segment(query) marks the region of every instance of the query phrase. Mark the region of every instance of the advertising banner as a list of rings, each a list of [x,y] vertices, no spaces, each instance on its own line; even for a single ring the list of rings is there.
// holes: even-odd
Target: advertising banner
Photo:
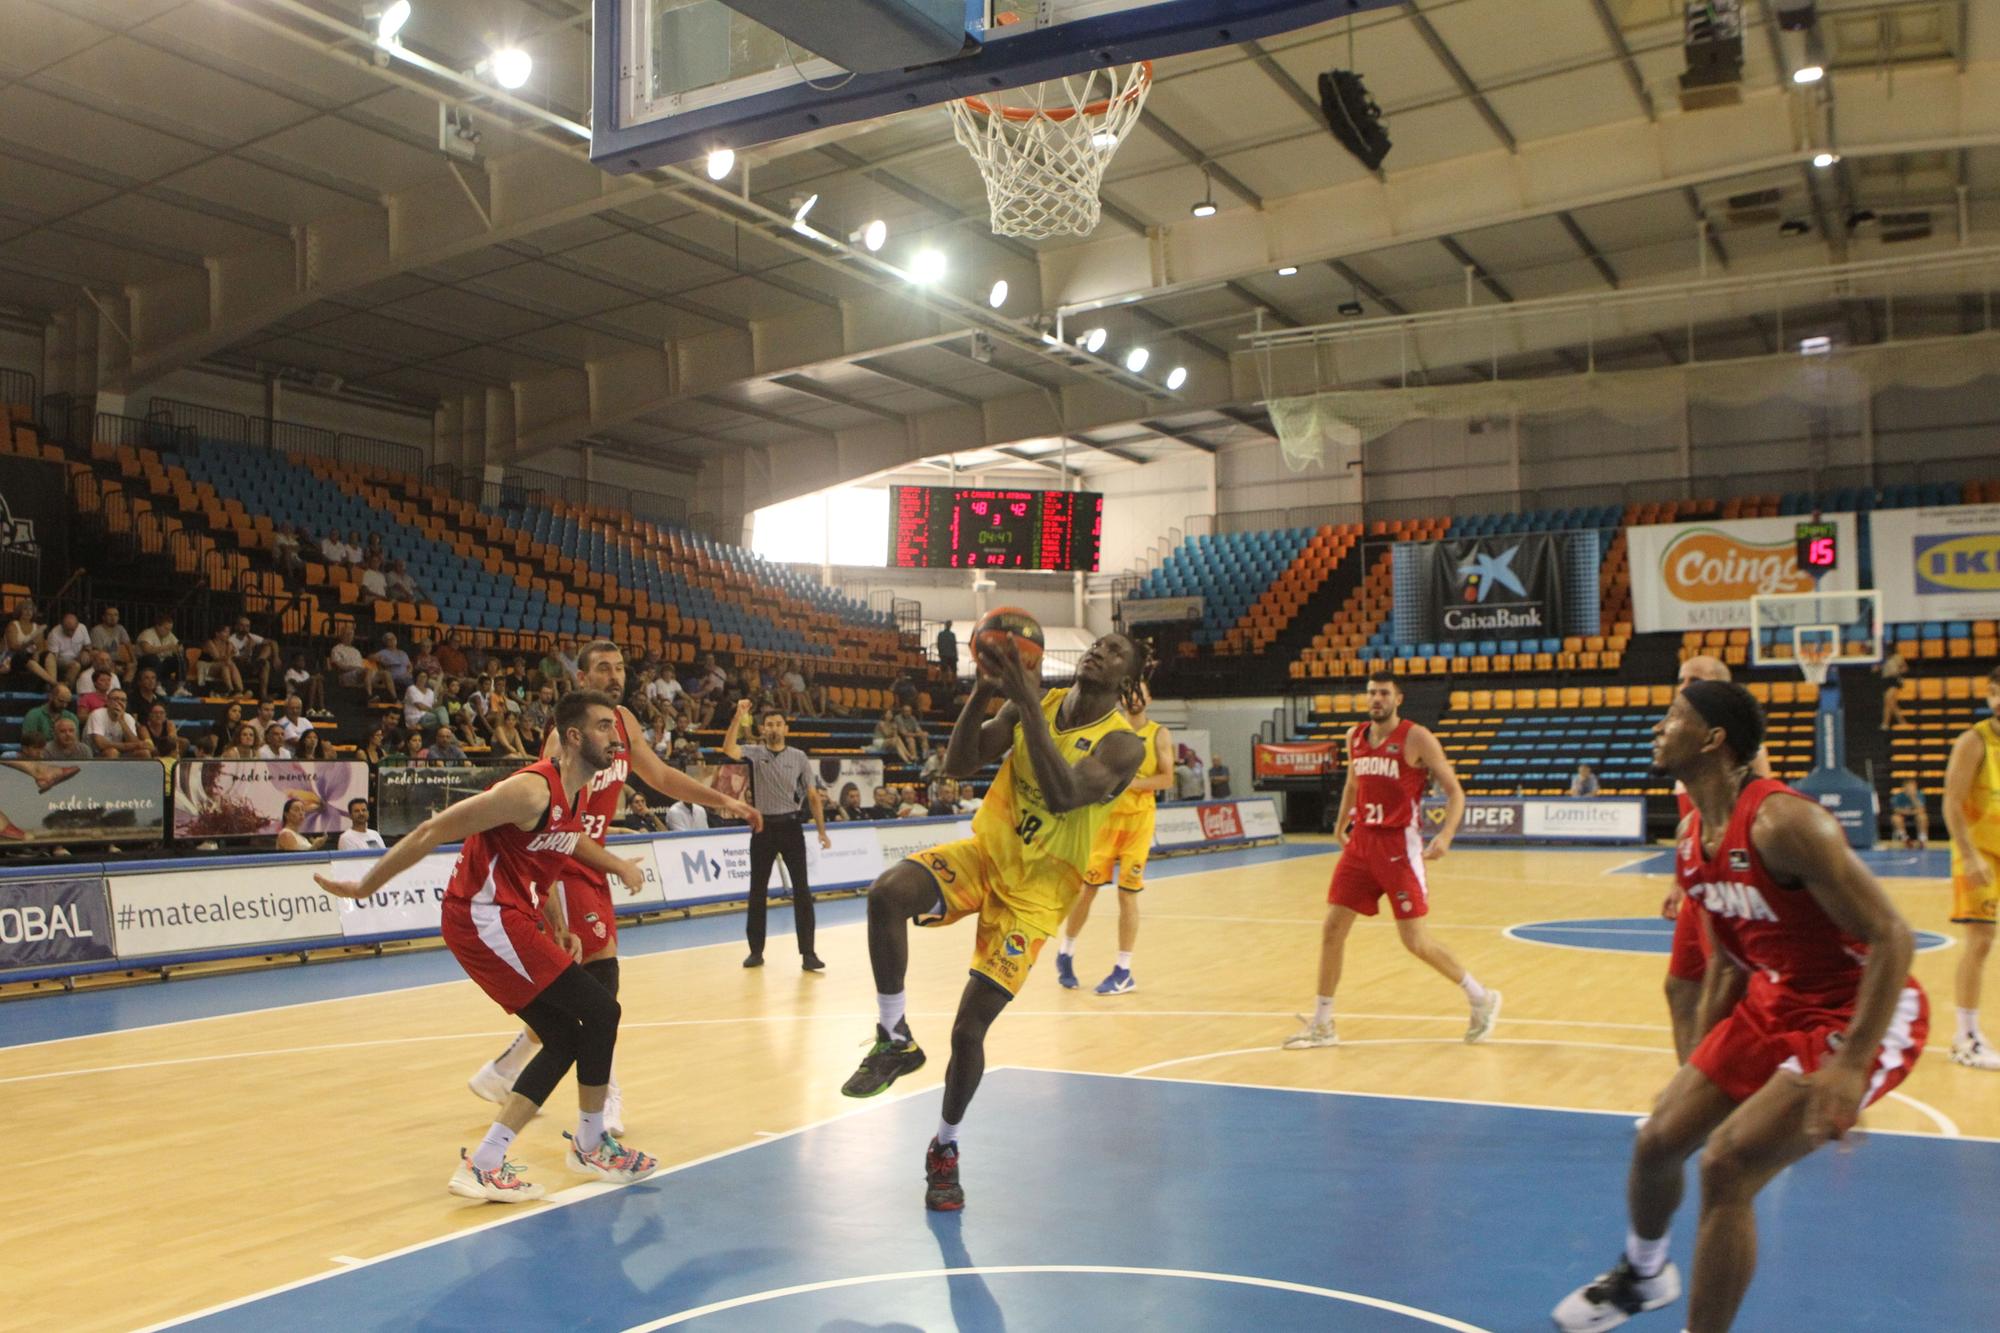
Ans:
[[[1523,843],[1570,842],[1640,843],[1644,838],[1644,802],[1642,798],[1493,798],[1469,797],[1457,839],[1461,842],[1519,842]],[[1424,835],[1434,834],[1443,824],[1446,811],[1444,800],[1428,799],[1421,806]]]
[[[1751,626],[1750,598],[1754,595],[1807,593],[1815,590],[1812,577],[1798,568],[1795,517],[1630,526],[1627,530],[1635,631],[1639,633],[1744,628]],[[1819,581],[1819,591],[1854,591],[1858,586],[1858,559],[1850,558]],[[1847,513],[1822,516],[1837,526],[1839,550],[1858,551],[1855,515]]]
[[[495,764],[385,766],[377,770],[375,825],[386,838],[399,838],[409,833],[424,819],[459,800],[479,793],[524,766],[519,760]]]
[[[0,973],[21,969],[76,965],[108,960],[115,957],[113,933],[103,877],[93,876],[0,882]]]
[[[908,855],[945,843],[961,840],[971,836],[971,818],[954,819],[880,821],[866,826],[874,831],[885,868]]]
[[[1281,834],[1276,802],[1267,796],[1228,801],[1162,805],[1156,809],[1153,847],[1157,849],[1177,849],[1202,845],[1280,838]]]
[[[307,803],[308,811],[304,827],[307,834],[337,833],[349,826],[345,808],[350,800],[369,797],[369,767],[364,761],[214,760],[180,760],[174,770],[174,837],[181,840],[276,836],[285,802],[297,798]]]
[[[650,848],[659,882],[659,906],[724,897],[747,897],[749,890],[749,833],[746,828],[654,839]],[[808,876],[814,888],[852,887],[872,882],[885,864],[878,827],[893,828],[895,824],[829,824],[832,849],[821,849],[814,829],[806,829]],[[772,891],[785,887],[780,868],[773,868]],[[632,901],[619,890],[613,896],[620,908]],[[626,857],[644,849],[613,847],[618,854]],[[934,835],[919,847],[951,839]],[[932,830],[949,828],[940,821]]]
[[[1434,542],[1418,549],[1429,568],[1422,574],[1426,610],[1424,639],[1434,641],[1559,637],[1563,633],[1561,537],[1549,534]]]
[[[1897,620],[1955,620],[2000,618],[2000,504],[1932,508],[1880,510],[1870,516],[1874,584]]]
[[[457,854],[455,849],[431,853],[369,898],[361,900],[336,899],[340,933],[350,938],[439,930],[442,900]],[[335,861],[327,875],[344,879],[361,879],[381,857],[357,855]]]
[[[1339,771],[1338,744],[1332,741],[1253,743],[1253,772],[1257,779],[1324,776]]]
[[[24,845],[159,841],[164,837],[167,803],[165,765],[151,758],[67,762],[0,760],[0,823],[11,823]]]
[[[1119,616],[1127,625],[1170,623],[1198,623],[1204,615],[1204,598],[1200,596],[1182,596],[1154,598],[1123,598],[1118,603]]]
[[[130,958],[282,943],[341,935],[339,901],[314,884],[313,873],[328,873],[331,863],[323,858],[303,856],[296,860],[260,865],[235,874],[206,869],[115,876],[111,881],[110,898],[118,957]]]
[[[876,790],[884,782],[884,760],[874,757],[824,758],[816,761],[820,776],[825,786],[824,798],[829,809],[840,801],[845,787],[850,784],[856,787],[863,808],[873,804]]]

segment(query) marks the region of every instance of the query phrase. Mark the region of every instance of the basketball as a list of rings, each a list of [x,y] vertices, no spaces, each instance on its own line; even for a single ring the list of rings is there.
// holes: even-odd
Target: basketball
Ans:
[[[1045,648],[1044,633],[1039,623],[1025,611],[1016,607],[999,607],[988,612],[977,622],[973,634],[973,644],[975,652],[982,643],[998,649],[1008,638],[1012,639],[1024,667],[1031,675],[1038,672]]]

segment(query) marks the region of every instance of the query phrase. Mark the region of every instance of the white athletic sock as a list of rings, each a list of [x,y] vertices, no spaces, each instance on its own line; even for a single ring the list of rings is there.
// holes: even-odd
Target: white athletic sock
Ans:
[[[516,1136],[516,1131],[494,1121],[471,1158],[473,1165],[484,1172],[498,1169],[503,1163],[506,1150]]]
[[[579,1109],[578,1128],[575,1140],[579,1154],[587,1154],[596,1150],[600,1145],[604,1137],[604,1116],[602,1110],[593,1112]]]
[[[1132,951],[1119,951],[1116,956],[1116,967],[1130,971],[1133,955]]]
[[[883,1031],[894,1036],[898,1024],[904,1019],[906,1004],[906,992],[898,992],[892,995],[877,993],[878,1021]]]
[[[1331,994],[1316,997],[1313,1021],[1313,1026],[1324,1026],[1332,1021],[1333,1015],[1334,998]]]
[[[496,1070],[510,1080],[517,1078],[539,1049],[524,1030],[517,1034],[507,1049],[492,1062]]]
[[[959,1134],[959,1126],[950,1123],[940,1118],[936,1139],[940,1145],[953,1144],[957,1143]]]
[[[1667,1260],[1669,1233],[1653,1240],[1644,1239],[1628,1229],[1625,1251],[1625,1256],[1640,1276],[1649,1278],[1658,1274]]]
[[[1978,1009],[1960,1007],[1956,1009],[1957,1016],[1958,1038],[1962,1040],[1972,1040],[1980,1037]]]
[[[1488,992],[1468,970],[1461,980],[1459,984],[1471,1003],[1476,1005],[1484,1001],[1487,996]]]
[[[1058,935],[1058,955],[1067,957],[1073,955],[1075,946],[1075,938],[1068,934],[1064,933]]]

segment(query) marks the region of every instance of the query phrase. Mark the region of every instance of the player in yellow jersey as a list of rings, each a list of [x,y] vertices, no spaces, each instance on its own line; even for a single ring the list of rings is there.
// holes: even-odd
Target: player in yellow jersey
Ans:
[[[1132,782],[1114,803],[1111,818],[1095,847],[1081,893],[1058,940],[1057,973],[1061,986],[1074,990],[1078,985],[1072,962],[1075,940],[1087,921],[1098,889],[1112,882],[1114,864],[1117,869],[1119,915],[1117,955],[1113,969],[1095,989],[1098,995],[1126,994],[1137,987],[1131,969],[1139,923],[1139,896],[1144,887],[1144,870],[1154,838],[1156,802],[1159,792],[1172,790],[1174,771],[1172,739],[1167,727],[1146,717],[1151,696],[1142,682],[1121,700],[1126,721],[1146,746],[1144,760]]]
[[[2000,666],[1988,674],[1986,700],[1993,715],[1960,734],[1953,746],[1946,771],[1943,807],[1951,842],[1954,900],[1951,920],[1964,928],[1964,945],[1956,970],[1957,1034],[1950,1053],[1953,1063],[1981,1070],[2000,1070],[2000,1053],[1980,1032],[1978,1013],[1983,968],[1993,945],[2000,902]]]
[[[952,731],[943,771],[961,779],[1005,758],[973,821],[973,837],[913,854],[881,874],[868,891],[868,937],[880,1018],[873,1047],[841,1091],[851,1097],[874,1096],[926,1061],[905,1020],[908,925],[939,926],[977,917],[971,973],[953,1023],[940,1126],[926,1154],[927,1208],[955,1212],[965,1202],[958,1178],[958,1128],[983,1073],[986,1031],[1021,987],[1044,942],[1059,929],[1082,887],[1093,845],[1108,820],[1112,802],[1139,770],[1144,748],[1117,708],[1122,693],[1138,684],[1144,653],[1121,633],[1097,639],[1078,663],[1074,685],[1042,692],[1009,640],[1002,649],[975,644],[978,680]],[[992,719],[984,715],[996,696],[1006,701]]]

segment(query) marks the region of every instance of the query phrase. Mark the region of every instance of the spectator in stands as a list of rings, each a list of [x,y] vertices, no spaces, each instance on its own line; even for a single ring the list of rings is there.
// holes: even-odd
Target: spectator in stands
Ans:
[[[441,724],[432,728],[427,742],[420,756],[431,763],[451,764],[463,764],[467,762],[467,756],[457,737],[450,727]]]
[[[386,632],[382,637],[381,646],[372,657],[373,664],[368,677],[367,687],[371,695],[378,683],[383,687],[385,697],[394,702],[400,702],[402,695],[413,682],[411,658],[399,646],[394,632]]]
[[[105,706],[111,692],[118,687],[114,675],[107,669],[94,671],[87,682],[79,682],[83,687],[83,692],[77,698],[78,713],[86,719],[86,727],[90,714]]]
[[[849,710],[835,705],[829,690],[817,680],[816,674],[808,664],[802,672],[807,702],[815,716],[847,717]]]
[[[1881,729],[1886,732],[1895,728],[1914,725],[1910,712],[1902,706],[1902,682],[1900,677],[1889,682],[1883,692]]]
[[[44,703],[28,711],[22,721],[22,740],[47,745],[53,737],[55,721],[66,716],[73,722],[78,722],[77,714],[71,710],[73,692],[68,685],[56,684],[50,686]]]
[[[487,752],[490,748],[485,735],[479,730],[476,718],[468,711],[463,711],[458,716],[452,728],[455,733],[458,744],[469,754]]]
[[[66,714],[57,718],[53,724],[52,738],[44,748],[42,757],[47,761],[66,762],[98,758],[93,746],[85,743],[80,733],[80,728],[74,715]]]
[[[958,800],[958,790],[956,782],[950,779],[944,779],[934,785],[932,799],[927,808],[927,813],[933,817],[943,817],[956,816],[962,813]]]
[[[891,688],[896,707],[908,707],[913,709],[919,704],[919,689],[907,670],[899,673]]]
[[[403,722],[406,727],[416,729],[427,724],[433,711],[437,705],[437,696],[428,671],[419,669],[409,686],[405,689],[401,701]]]
[[[886,708],[873,731],[870,747],[871,752],[894,757],[902,763],[914,762],[914,755],[907,741],[898,728],[894,711]]]
[[[244,721],[239,723],[231,734],[231,744],[221,752],[220,758],[231,760],[253,760],[257,758],[260,744],[259,733],[254,723]]]
[[[1183,744],[1175,748],[1175,765],[1173,794],[1176,799],[1203,799],[1207,794],[1205,783],[1205,767],[1193,748]]]
[[[302,697],[308,713],[317,713],[324,711],[324,680],[322,676],[311,671],[304,652],[294,652],[283,674],[282,684],[288,696],[295,695]]]
[[[938,664],[948,678],[956,678],[958,671],[958,645],[951,622],[946,621],[941,624],[936,637],[936,647]]]
[[[139,665],[131,635],[121,622],[121,613],[116,606],[107,606],[102,609],[99,622],[89,630],[92,647],[110,654],[114,668],[123,677],[129,679],[136,675]]]
[[[326,760],[333,757],[326,750],[319,731],[310,729],[301,733],[298,739],[293,745],[292,759],[300,761]]]
[[[643,727],[643,741],[664,760],[672,754],[674,746],[674,715],[670,709],[652,708],[645,712],[646,720]]]
[[[1899,682],[1906,677],[1908,670],[1908,663],[1899,650],[1892,649],[1875,670],[1885,682]]]
[[[74,684],[80,671],[92,666],[90,631],[82,626],[75,611],[65,611],[56,627],[47,632],[46,641],[58,678],[64,682]]]
[[[675,801],[667,810],[664,821],[668,832],[706,830],[709,826],[708,813],[705,807],[684,801]]]
[[[643,671],[640,678],[642,696],[656,707],[671,707],[686,696],[686,692],[678,679],[669,669]]]
[[[221,745],[226,746],[233,740],[236,730],[246,719],[241,702],[233,701],[226,705],[222,716],[213,729],[222,737]]]
[[[469,678],[473,675],[472,666],[464,650],[458,645],[452,632],[448,630],[442,633],[434,651],[442,671],[449,676]],[[414,600],[414,595],[407,600]]]
[[[258,749],[256,757],[263,760],[289,760],[295,757],[294,748],[287,742],[282,725],[274,721],[265,727],[262,736],[262,743]]]
[[[113,689],[108,692],[103,706],[90,712],[86,720],[86,732],[99,757],[107,759],[149,756],[152,752],[151,742],[141,736],[138,721],[127,711],[128,695],[123,689]]]
[[[284,733],[287,743],[295,747],[302,736],[314,730],[314,724],[303,715],[302,700],[296,695],[291,695],[286,698],[282,715],[276,719]]]
[[[329,567],[338,567],[348,564],[347,549],[336,530],[331,528],[318,544],[321,557]]]
[[[420,634],[413,637],[412,648],[412,671],[417,673],[428,672],[435,683],[442,683],[444,675],[442,665],[435,653],[432,641],[427,637]]]
[[[533,697],[524,704],[520,720],[522,733],[535,751],[539,752],[542,739],[547,730],[556,700],[554,685],[543,684],[536,691]]]
[[[841,786],[836,803],[827,813],[828,821],[849,822],[866,822],[872,817],[861,801],[858,785],[850,781]]]
[[[205,684],[212,678],[218,679],[228,695],[239,697],[247,694],[243,677],[235,662],[228,627],[220,625],[203,647],[199,681]]]
[[[1211,795],[1215,799],[1223,799],[1231,796],[1230,771],[1222,757],[1218,754],[1211,757],[1208,771]]]
[[[869,812],[873,820],[891,820],[899,817],[901,804],[900,796],[895,785],[884,783],[877,786],[874,793],[874,803]]]
[[[155,758],[177,759],[186,749],[186,743],[179,735],[177,728],[168,715],[165,701],[155,701],[146,707],[144,718],[140,725],[141,734],[150,746]]]
[[[931,741],[921,722],[916,717],[913,706],[905,704],[900,708],[895,718],[895,724],[898,735],[904,739],[909,750],[916,756],[927,757],[931,751]]]
[[[367,662],[355,642],[355,633],[352,625],[343,625],[328,652],[326,660],[326,670],[333,680],[348,688],[365,688],[370,674]]]
[[[492,715],[489,730],[491,747],[499,757],[527,759],[529,752],[519,727],[511,712],[502,709]]]
[[[154,703],[166,704],[166,696],[160,689],[157,674],[149,668],[141,668],[130,690],[129,710],[142,721]]]
[[[348,535],[345,545],[346,563],[356,567],[361,566],[366,558],[369,548],[359,529],[353,529]]]
[[[561,670],[561,676],[556,679],[559,687],[565,688],[574,687],[578,680],[580,669],[577,644],[569,640],[559,640],[555,652],[555,658]]]
[[[380,765],[390,752],[390,747],[386,744],[383,726],[376,722],[368,728],[356,751],[356,757],[365,761],[371,765]]]
[[[696,730],[710,727],[719,700],[724,696],[728,682],[727,675],[716,662],[712,654],[704,654],[700,660],[692,683],[686,691],[694,710],[690,721]]]
[[[1893,792],[1891,808],[1891,831],[1893,840],[1902,844],[1906,849],[1917,850],[1927,846],[1929,826],[1927,807],[1916,776],[1910,775],[1905,777]],[[1908,836],[1911,823],[1915,828],[1915,837]]]
[[[809,713],[812,704],[807,696],[804,677],[801,673],[797,659],[788,659],[783,664],[782,671],[777,675],[773,688],[776,704],[782,711],[794,716]]]
[[[257,695],[261,698],[270,695],[270,677],[279,660],[277,644],[252,630],[250,618],[246,615],[239,615],[229,636],[229,641],[239,675],[246,682],[253,676],[258,680]]]
[[[676,739],[672,760],[669,761],[672,766],[684,772],[692,772],[702,767],[700,746],[689,737],[683,736]]]
[[[45,686],[59,683],[47,646],[47,629],[37,618],[36,609],[32,601],[24,598],[17,602],[12,618],[8,622],[5,637],[6,670],[9,675],[33,675]]]
[[[425,746],[422,734],[412,729],[402,737],[397,750],[382,761],[385,766],[412,766],[422,764]]]
[[[1600,783],[1598,777],[1587,762],[1579,762],[1567,794],[1573,798],[1594,798],[1600,793]]]
[[[628,788],[626,814],[617,822],[635,831],[645,833],[659,833],[669,831],[665,819],[652,809],[648,800],[642,792]]]
[[[289,524],[277,526],[273,539],[273,558],[278,571],[289,579],[296,579],[303,575],[304,565],[301,529]]]
[[[359,597],[362,605],[367,605],[389,599],[386,572],[379,556],[369,556],[362,568],[359,580]]]
[[[342,832],[337,843],[337,849],[343,851],[382,850],[385,844],[381,834],[370,826],[371,813],[368,801],[363,798],[354,798],[348,803],[347,810],[350,820],[350,828]]]
[[[403,560],[398,559],[390,563],[387,576],[387,587],[390,596],[397,601],[416,602],[420,600],[420,593]]]
[[[304,822],[309,812],[305,802],[297,798],[286,800],[281,810],[281,827],[275,839],[275,846],[278,851],[294,852],[314,850],[321,846],[323,837],[309,837],[303,833]]]
[[[918,799],[918,789],[914,786],[899,787],[899,818],[922,818],[927,816],[929,812],[927,805]]]
[[[196,737],[189,757],[211,759],[219,757],[220,737],[213,729]]]
[[[156,618],[153,624],[138,635],[139,665],[143,668],[150,667],[170,689],[180,693],[184,676],[185,656],[183,647],[174,630],[174,617],[171,611],[163,611]]]

